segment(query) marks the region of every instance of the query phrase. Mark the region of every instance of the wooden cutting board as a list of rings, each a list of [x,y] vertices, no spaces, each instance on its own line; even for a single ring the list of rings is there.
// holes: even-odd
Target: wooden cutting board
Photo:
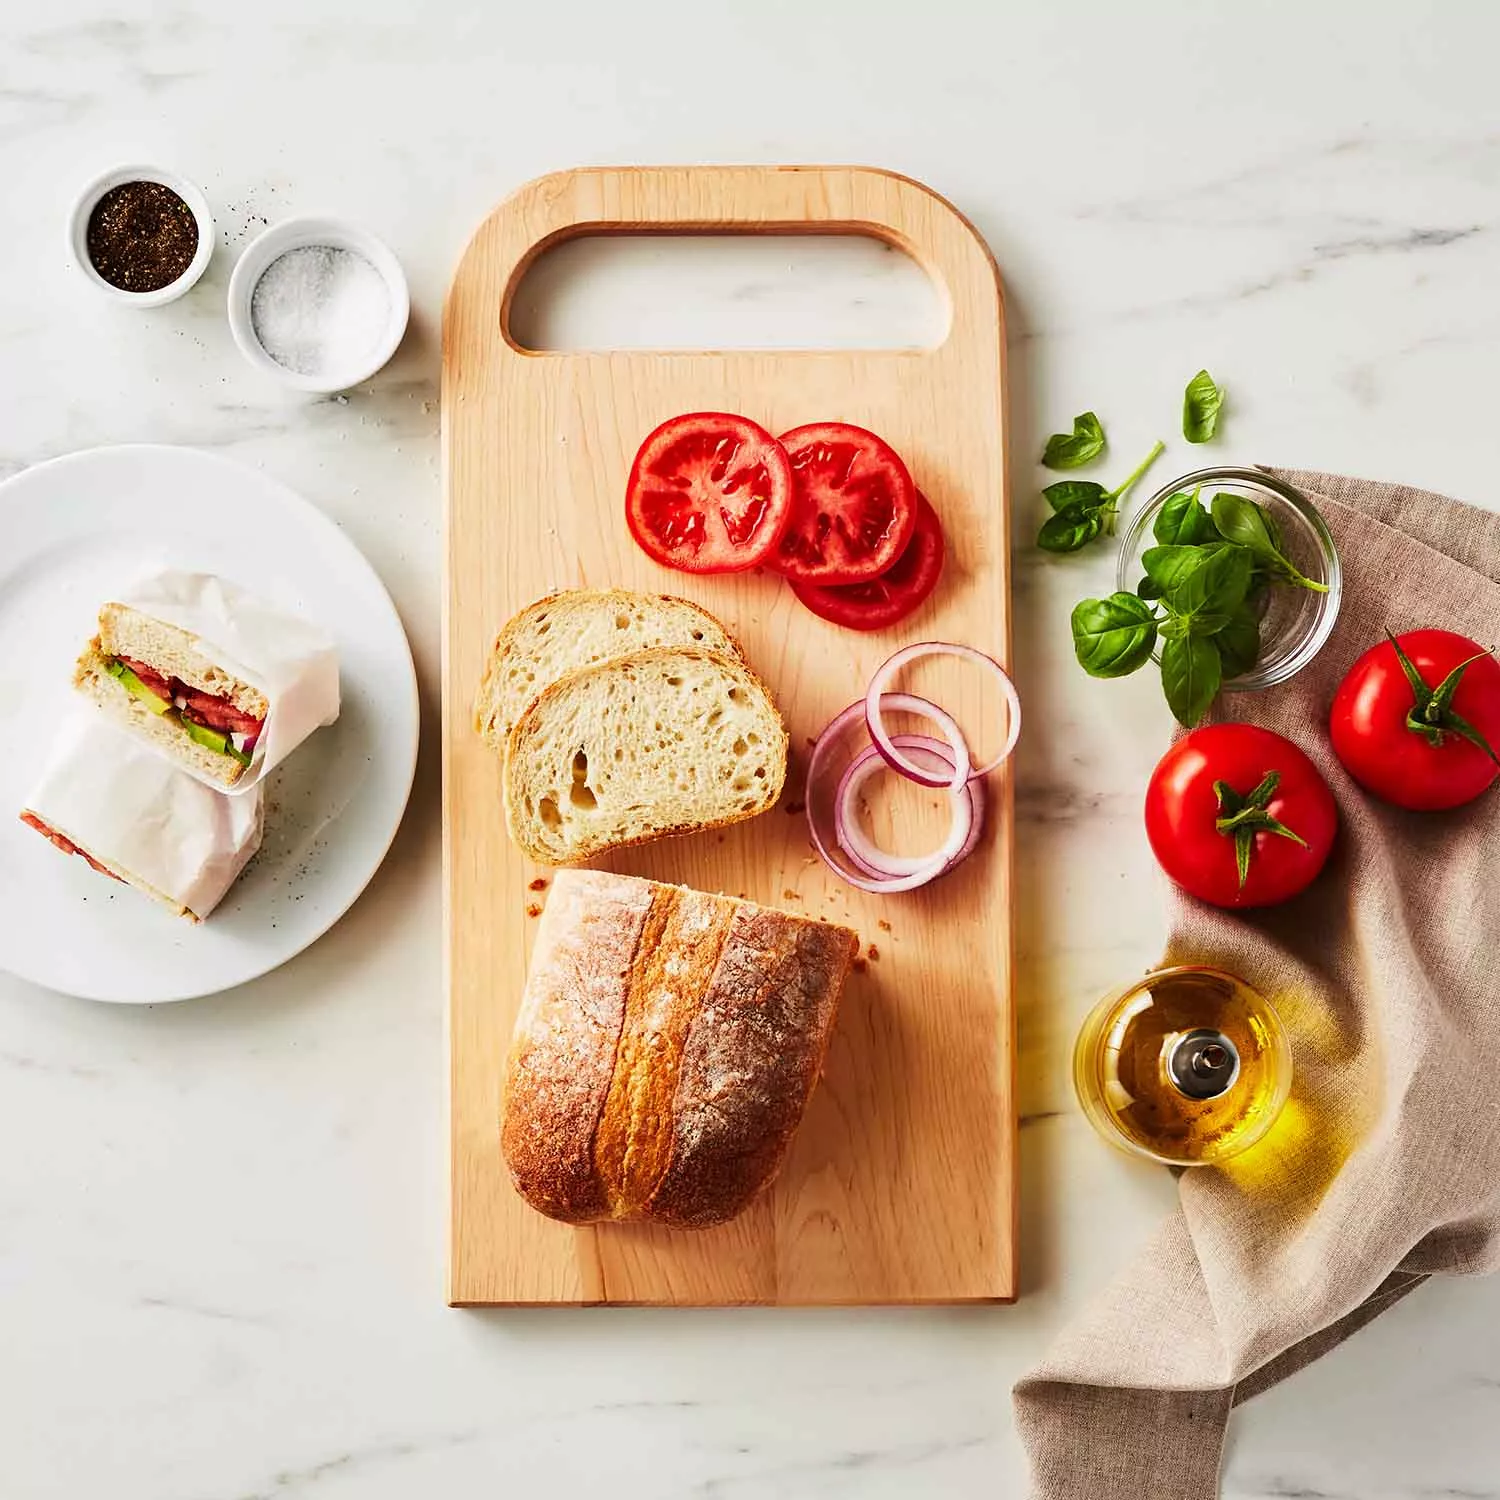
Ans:
[[[1007,661],[1010,646],[1005,416],[1005,344],[998,270],[974,227],[928,188],[895,174],[855,167],[594,168],[553,174],[524,187],[481,224],[457,270],[444,311],[442,403],[447,521],[443,683],[444,850],[451,1101],[450,1303],[845,1304],[1005,1300],[1015,1295],[1016,1164],[1012,985],[1012,799],[1008,772],[991,778],[987,830],[976,854],[941,882],[913,895],[869,896],[847,887],[812,857],[799,807],[808,743],[898,645],[928,637],[971,643]],[[725,621],[777,698],[791,730],[793,758],[782,808],[729,830],[623,851],[607,867],[848,922],[868,945],[846,991],[826,1070],[779,1180],[737,1221],[703,1233],[614,1224],[572,1229],[535,1214],[513,1191],[499,1149],[502,1067],[550,870],[530,865],[506,839],[499,763],[472,732],[470,704],[496,630],[517,608],[558,587],[611,585],[685,594]],[[633,546],[622,518],[625,477],[639,442],[664,418],[700,408],[744,412],[773,431],[828,418],[873,428],[897,447],[943,520],[950,554],[934,600],[896,630],[866,637],[817,620],[772,576],[697,578],[660,569]],[[952,324],[941,346],[925,350],[531,353],[509,342],[507,308],[526,267],[545,247],[581,233],[867,233],[911,253],[947,295]],[[949,682],[943,701],[961,717],[982,712],[978,677]]]

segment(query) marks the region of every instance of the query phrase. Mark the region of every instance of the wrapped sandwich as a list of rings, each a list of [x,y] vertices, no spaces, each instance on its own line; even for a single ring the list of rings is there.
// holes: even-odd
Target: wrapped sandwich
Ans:
[[[333,722],[340,710],[337,652],[325,632],[211,575],[165,571],[100,608],[97,634],[78,661],[73,684],[111,719],[202,783],[238,792],[254,785],[317,727]]]
[[[261,843],[263,815],[262,792],[258,786],[241,796],[226,796],[208,788],[131,735],[100,723],[96,715],[80,714],[66,721],[45,771],[19,816],[65,853],[80,855],[97,871],[134,888],[194,922],[206,917],[225,895]]]

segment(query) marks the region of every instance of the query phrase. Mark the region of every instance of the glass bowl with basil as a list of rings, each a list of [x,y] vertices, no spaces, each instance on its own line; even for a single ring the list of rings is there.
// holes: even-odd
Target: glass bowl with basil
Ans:
[[[1153,660],[1161,667],[1165,696],[1176,717],[1189,728],[1200,720],[1219,691],[1261,690],[1288,680],[1318,653],[1333,629],[1341,600],[1341,570],[1334,542],[1320,514],[1304,494],[1272,475],[1253,469],[1223,467],[1195,471],[1160,489],[1134,516],[1121,542],[1116,593],[1108,600],[1085,600],[1073,613],[1074,642],[1080,663],[1092,676],[1124,676]]]

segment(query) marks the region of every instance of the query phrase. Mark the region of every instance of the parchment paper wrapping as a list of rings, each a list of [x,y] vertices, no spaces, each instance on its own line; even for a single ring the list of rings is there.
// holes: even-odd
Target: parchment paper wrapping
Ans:
[[[336,721],[340,707],[338,661],[335,644],[322,629],[287,613],[214,575],[165,570],[132,586],[117,601],[197,636],[203,655],[264,693],[270,705],[265,726],[257,741],[251,765],[233,788],[218,788],[221,795],[240,796],[252,790],[314,730]]]
[[[113,727],[98,714],[81,710],[64,721],[51,758],[25,808],[95,858],[137,878],[203,918],[218,904],[260,844],[263,820],[263,798],[259,786],[242,796],[229,796],[204,786],[137,738]]]

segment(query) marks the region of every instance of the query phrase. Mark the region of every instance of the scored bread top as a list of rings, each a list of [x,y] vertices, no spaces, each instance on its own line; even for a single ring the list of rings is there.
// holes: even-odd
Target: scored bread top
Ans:
[[[265,719],[270,706],[263,692],[228,672],[206,655],[201,640],[191,633],[124,604],[112,602],[102,606],[99,613],[99,647],[107,656],[124,656],[139,661],[165,677],[174,677],[197,691],[228,700],[237,709],[256,718]]]
[[[699,645],[738,660],[743,654],[718,620],[694,603],[674,596],[612,589],[561,591],[533,602],[510,619],[496,637],[474,704],[474,727],[491,747],[503,753],[509,733],[524,711],[548,686],[568,672],[644,648],[673,645]]]
[[[519,1192],[542,1213],[567,1222],[643,1218],[681,1227],[706,1227],[739,1213],[779,1170],[821,1070],[842,986],[859,941],[854,931],[725,897],[615,874],[585,870],[559,874],[545,911],[507,1064],[502,1126],[502,1149]]]
[[[717,827],[753,817],[776,804],[786,775],[787,732],[769,693],[743,662],[697,646],[647,649],[569,674],[548,687],[517,722],[508,741],[504,779],[506,819],[513,839],[532,858],[551,865],[577,861],[609,849],[659,837]]]

